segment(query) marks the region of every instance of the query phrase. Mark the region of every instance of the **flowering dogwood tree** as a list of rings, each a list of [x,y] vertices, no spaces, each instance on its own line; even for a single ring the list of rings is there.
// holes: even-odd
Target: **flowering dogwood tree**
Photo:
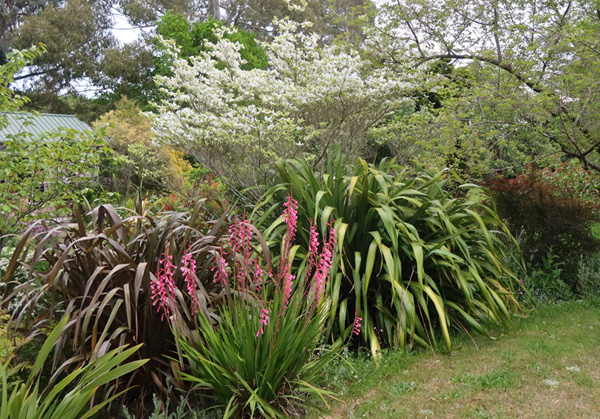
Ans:
[[[240,45],[224,38],[225,27],[218,34],[218,42],[209,50],[189,59],[178,59],[173,46],[173,76],[156,78],[167,100],[157,105],[159,113],[153,116],[153,129],[160,139],[189,153],[214,172],[238,186],[245,186],[267,182],[272,175],[272,167],[278,160],[303,155],[318,165],[334,143],[339,143],[345,153],[358,152],[369,129],[403,104],[409,82],[382,66],[374,65],[355,51],[337,45],[323,46],[319,35],[305,33],[306,25],[284,20],[276,22],[279,35],[264,46],[269,58],[269,66],[265,69],[242,70],[243,60],[240,55]]]

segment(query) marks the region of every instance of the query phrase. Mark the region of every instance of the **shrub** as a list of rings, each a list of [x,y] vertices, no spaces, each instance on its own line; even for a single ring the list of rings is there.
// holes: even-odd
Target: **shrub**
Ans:
[[[573,272],[580,254],[594,251],[600,247],[600,241],[591,234],[592,224],[600,219],[600,176],[586,171],[572,163],[565,163],[557,169],[546,168],[541,170],[531,166],[512,179],[499,176],[489,180],[488,185],[500,216],[505,219],[514,234],[524,230],[526,239],[522,246],[527,260],[532,259],[535,265],[540,265],[544,256],[552,249],[569,273]],[[571,281],[570,285],[574,288],[575,284]]]
[[[485,334],[487,322],[505,324],[510,320],[512,308],[520,308],[512,291],[515,278],[504,261],[503,246],[500,237],[506,234],[505,228],[491,208],[469,201],[463,192],[456,198],[452,190],[447,190],[449,180],[459,181],[447,171],[431,176],[411,177],[392,162],[384,161],[377,168],[361,160],[352,174],[345,177],[339,151],[336,158],[330,161],[326,173],[316,175],[305,161],[293,160],[279,165],[280,183],[270,189],[259,206],[261,213],[255,213],[259,223],[265,223],[290,193],[303,204],[298,213],[299,237],[304,253],[308,248],[310,227],[314,222],[323,232],[331,216],[335,219],[339,240],[339,269],[327,286],[327,293],[331,306],[327,327],[331,335],[346,337],[355,316],[361,316],[363,323],[361,338],[369,343],[373,354],[378,355],[381,344],[404,348],[416,345],[431,346],[442,335],[445,346],[451,348],[450,329],[464,330],[469,326]],[[276,225],[265,231],[265,236],[276,244],[282,241],[282,227]],[[474,189],[474,185],[461,185],[460,190]]]
[[[543,256],[540,264],[535,264],[529,263],[527,273],[524,277],[524,285],[540,302],[552,303],[569,300],[573,297],[573,292],[568,284],[563,280],[564,276],[563,264],[557,261],[557,257],[550,250]]]
[[[34,334],[60,313],[66,312],[72,319],[62,328],[54,356],[53,368],[56,376],[82,359],[95,359],[110,349],[127,344],[145,344],[135,355],[151,360],[124,381],[103,390],[108,393],[121,391],[124,385],[135,385],[138,397],[148,396],[155,392],[166,393],[165,384],[181,385],[173,379],[180,366],[165,360],[164,356],[176,352],[176,342],[168,323],[160,321],[161,315],[153,305],[152,298],[160,267],[159,260],[167,255],[177,262],[186,253],[188,263],[193,262],[196,267],[192,281],[177,265],[172,277],[177,296],[173,303],[181,307],[178,328],[183,329],[194,326],[196,319],[186,308],[192,300],[203,310],[208,310],[209,301],[221,290],[213,284],[210,268],[213,253],[218,247],[224,216],[216,222],[205,218],[200,205],[190,213],[135,214],[123,219],[112,205],[102,205],[92,211],[90,224],[76,211],[73,223],[68,222],[53,228],[42,222],[32,225],[24,234],[17,246],[6,272],[5,302],[11,300],[16,307],[13,313],[13,327],[25,326]],[[26,279],[19,281],[14,275],[20,268],[27,273]]]
[[[578,264],[577,277],[579,286],[579,290],[582,295],[586,297],[600,297],[600,252],[596,252],[596,253],[581,257]]]

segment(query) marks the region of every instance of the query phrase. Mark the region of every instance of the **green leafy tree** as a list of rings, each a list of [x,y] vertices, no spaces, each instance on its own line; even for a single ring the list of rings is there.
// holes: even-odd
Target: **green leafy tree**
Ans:
[[[460,145],[459,153],[475,163],[479,161],[522,164],[525,156],[535,154],[535,159],[555,153],[580,160],[585,168],[600,170],[600,53],[597,36],[600,32],[600,6],[597,1],[578,0],[574,1],[520,0],[469,1],[465,0],[433,2],[422,0],[403,0],[384,8],[379,20],[382,24],[372,34],[387,63],[400,65],[405,71],[418,70],[432,88],[438,89],[448,85],[448,77],[433,77],[422,69],[431,62],[444,59],[470,73],[469,87],[445,103],[440,112],[424,114],[415,131],[448,140],[436,143],[443,153],[451,154],[449,147]]]
[[[6,64],[7,60],[6,54],[10,51],[10,45],[17,29],[25,17],[37,13],[50,3],[56,4],[59,0],[9,0],[0,3],[0,65]]]
[[[101,131],[83,133],[67,129],[38,136],[24,132],[4,138],[0,155],[0,232],[0,252],[10,235],[18,233],[32,216],[39,218],[50,218],[61,215],[77,196],[78,190],[93,179],[102,151],[106,150]],[[27,102],[27,98],[15,95],[7,85],[13,81],[14,74],[27,64],[40,55],[40,49],[33,48],[26,51],[15,51],[7,55],[8,63],[0,67],[0,129],[7,124],[5,113],[14,111]],[[25,124],[28,116],[24,112],[23,116]]]
[[[204,51],[209,51],[219,40],[214,30],[224,27],[224,23],[211,17],[207,21],[191,24],[184,15],[168,12],[157,24],[157,33],[166,39],[172,39],[180,49],[179,58],[187,58],[200,55]],[[240,67],[244,70],[250,70],[256,68],[265,69],[267,65],[267,57],[265,52],[257,43],[253,34],[239,29],[233,33],[225,33],[224,37],[243,46],[239,53],[246,63]],[[159,45],[159,57],[157,57],[157,74],[164,75],[172,75],[170,68],[172,63],[168,56],[160,53],[161,49]]]
[[[108,161],[108,177],[104,181],[110,181],[110,189],[128,195],[134,189],[175,190],[181,190],[184,184],[183,173],[192,168],[183,158],[181,154],[163,145],[156,144],[151,128],[150,122],[145,118],[137,104],[132,100],[125,98],[116,104],[116,109],[110,111],[103,115],[93,124],[97,127],[105,127],[107,141],[114,153],[115,158]]]

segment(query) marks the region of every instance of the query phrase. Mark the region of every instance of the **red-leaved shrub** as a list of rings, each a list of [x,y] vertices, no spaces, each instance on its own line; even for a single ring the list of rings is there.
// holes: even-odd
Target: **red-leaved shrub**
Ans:
[[[496,204],[498,213],[508,224],[514,234],[524,232],[526,237],[522,249],[528,259],[532,258],[535,264],[551,249],[569,269],[580,255],[600,248],[600,242],[590,234],[591,225],[600,220],[600,174],[589,172],[574,163],[565,163],[557,168],[546,168],[540,169],[530,166],[513,178],[498,176],[489,179],[487,186]]]

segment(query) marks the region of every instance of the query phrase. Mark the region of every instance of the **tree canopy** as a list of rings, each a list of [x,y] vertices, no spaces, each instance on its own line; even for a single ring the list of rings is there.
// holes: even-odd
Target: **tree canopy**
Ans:
[[[541,144],[551,153],[558,151],[565,156],[579,159],[585,168],[600,170],[600,56],[598,43],[600,32],[600,6],[597,1],[511,0],[477,1],[458,0],[437,2],[422,0],[400,0],[384,6],[380,19],[384,24],[375,32],[385,59],[391,64],[398,64],[407,71],[420,69],[442,58],[455,66],[468,69],[471,78],[455,99],[449,100],[439,118],[433,118],[428,125],[442,125],[452,132],[451,136],[475,134],[472,138],[483,140],[477,148],[477,155],[491,153],[490,159],[503,158],[503,151],[517,144],[529,143],[529,153],[537,153]],[[448,85],[448,77],[426,75],[432,89]]]

